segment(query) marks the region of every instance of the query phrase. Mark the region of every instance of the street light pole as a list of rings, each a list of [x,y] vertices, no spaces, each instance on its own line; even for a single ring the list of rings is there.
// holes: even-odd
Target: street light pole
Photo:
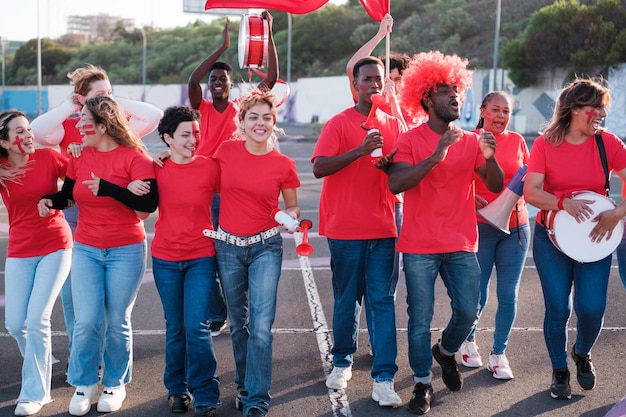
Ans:
[[[501,9],[501,0],[497,0],[496,7],[495,35],[494,44],[493,67],[493,80],[492,87],[493,85],[492,91],[497,89],[497,74],[498,64],[499,42],[500,23]]]
[[[146,70],[147,48],[147,40],[146,36],[145,31],[142,26],[139,29],[141,32],[143,40],[142,61],[142,87],[141,102],[145,101],[146,85]]]
[[[0,111],[5,111],[5,91],[6,93],[5,86],[6,86],[5,81],[5,69],[6,55],[6,51],[8,48],[8,39],[0,38],[1,49],[2,55],[2,93],[0,101]]]
[[[42,110],[42,65],[41,48],[40,25],[40,2],[41,1],[37,0],[37,93],[37,115],[41,115],[43,111]]]
[[[288,30],[287,47],[287,73],[286,80],[288,87],[291,82],[291,61],[292,55],[291,57],[292,41],[292,13],[287,13]],[[286,107],[287,111],[286,114],[288,122],[291,122],[291,106],[289,98],[286,102]]]

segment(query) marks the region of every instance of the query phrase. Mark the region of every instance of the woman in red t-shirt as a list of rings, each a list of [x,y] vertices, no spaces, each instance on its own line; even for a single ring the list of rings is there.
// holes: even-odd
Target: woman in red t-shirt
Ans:
[[[479,317],[487,303],[490,279],[494,265],[496,269],[497,289],[497,308],[495,316],[495,328],[493,341],[487,367],[496,379],[508,380],[514,377],[505,353],[512,327],[516,316],[519,285],[530,241],[529,215],[523,197],[511,193],[511,197],[516,200],[512,210],[506,213],[506,223],[509,229],[509,234],[493,226],[481,216],[477,215],[479,238],[477,257],[481,268],[481,292],[479,310]],[[507,130],[512,110],[512,100],[505,91],[492,91],[485,96],[480,108],[480,119],[475,132],[480,134],[481,129],[492,134],[497,142],[497,159],[505,174],[505,183],[509,183],[523,165],[528,163],[529,153],[525,140],[520,134]],[[477,322],[460,349],[462,362],[467,367],[481,367],[482,362],[475,339]],[[474,181],[475,187],[476,208],[481,209],[496,200],[502,193],[491,193],[477,176]]]
[[[76,144],[82,144],[82,135],[76,127],[83,104],[88,99],[99,96],[113,97],[113,90],[106,71],[101,67],[88,64],[67,74],[74,91],[59,106],[50,110],[34,119],[31,125],[36,142],[44,146],[58,146],[63,155],[68,155],[68,150],[73,147],[76,152]],[[114,99],[121,105],[133,131],[141,138],[156,129],[163,111],[153,105],[145,102],[116,97]],[[71,272],[61,291],[61,297],[65,324],[68,335],[68,350],[71,351],[74,318],[74,313],[71,289]],[[73,233],[76,229],[78,216],[78,205],[74,206],[62,211]]]
[[[543,291],[545,308],[544,336],[553,371],[550,392],[553,399],[571,399],[570,374],[567,361],[568,342],[568,323],[573,307],[577,318],[576,340],[571,349],[571,356],[576,365],[578,384],[585,390],[594,389],[596,382],[596,372],[589,355],[602,329],[612,257],[611,253],[594,262],[580,262],[568,256],[553,244],[546,219],[550,212],[565,211],[571,221],[568,227],[575,230],[556,230],[555,233],[575,233],[569,237],[591,253],[610,237],[619,221],[626,215],[626,200],[611,210],[594,213],[592,206],[606,191],[607,176],[603,167],[600,144],[604,147],[608,176],[612,170],[622,178],[626,178],[626,146],[617,136],[603,130],[601,126],[606,117],[610,99],[609,89],[599,82],[589,79],[575,79],[559,93],[552,118],[543,133],[535,141],[532,148],[524,188],[524,196],[527,202],[540,209],[533,237],[533,256]],[[575,191],[590,191],[600,195],[594,199],[571,198]],[[590,222],[588,231],[576,235],[575,225],[583,225],[583,231]],[[597,255],[603,256],[600,248]]]
[[[220,277],[227,305],[236,367],[235,381],[238,393],[236,404],[248,416],[264,416],[269,409],[272,363],[272,338],[271,328],[275,317],[277,290],[282,261],[282,240],[277,223],[272,217],[272,211],[279,205],[278,198],[282,194],[286,212],[293,218],[298,218],[300,212],[297,201],[297,189],[300,185],[294,161],[274,148],[276,137],[274,133],[276,121],[275,96],[268,92],[255,91],[243,98],[238,116],[239,129],[238,136],[244,140],[225,141],[218,149],[214,157],[220,167],[220,211],[218,231],[213,234]]]
[[[7,209],[10,226],[5,270],[5,324],[8,331],[15,339],[23,357],[22,374],[22,385],[14,415],[23,416],[36,414],[43,406],[51,401],[52,352],[50,319],[54,303],[70,269],[72,241],[71,231],[61,212],[54,210],[49,217],[41,218],[35,207],[41,195],[56,192],[58,179],[64,177],[67,169],[67,159],[58,153],[49,149],[35,149],[34,138],[25,114],[19,111],[11,110],[0,114],[0,193]]]
[[[98,390],[98,366],[100,359],[100,328],[105,323],[102,384],[104,389],[97,406],[99,412],[112,412],[120,409],[126,396],[125,386],[132,378],[132,336],[131,313],[146,265],[147,249],[146,236],[142,220],[157,208],[158,194],[152,161],[143,149],[141,141],[133,132],[121,107],[111,97],[101,96],[86,100],[77,127],[83,135],[84,148],[79,158],[71,158],[61,192],[44,196],[38,205],[41,216],[49,215],[51,209],[65,209],[70,201],[75,201],[80,207],[78,224],[74,237],[72,294],[75,314],[74,331],[68,371],[68,382],[76,387],[68,411],[73,415],[86,415],[91,407],[91,402]],[[139,179],[149,183],[149,192],[142,196],[135,195],[127,189],[129,182]]]

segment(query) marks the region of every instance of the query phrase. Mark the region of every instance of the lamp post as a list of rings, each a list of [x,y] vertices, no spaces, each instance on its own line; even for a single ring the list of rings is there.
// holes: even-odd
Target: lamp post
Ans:
[[[494,45],[493,66],[493,86],[492,90],[497,90],[497,74],[498,64],[499,42],[500,23],[501,9],[501,0],[497,0],[496,5],[496,10],[495,33]],[[504,82],[501,83],[504,84]]]
[[[291,81],[291,63],[292,55],[291,57],[292,41],[292,13],[287,13],[288,30],[287,47],[287,77],[286,81],[289,87]],[[291,105],[288,99],[285,104],[286,104],[286,110],[287,122],[291,122]]]
[[[142,26],[139,29],[142,35],[143,40],[142,59],[142,87],[141,102],[145,101],[146,83],[146,74],[147,44],[147,40],[145,31]]]
[[[0,100],[0,111],[4,111],[5,101],[5,68],[6,56],[6,52],[9,46],[8,39],[0,38],[2,62],[2,94]]]
[[[40,25],[40,1],[38,0],[37,3],[37,115],[41,115],[43,111],[42,110],[42,65],[41,48]]]

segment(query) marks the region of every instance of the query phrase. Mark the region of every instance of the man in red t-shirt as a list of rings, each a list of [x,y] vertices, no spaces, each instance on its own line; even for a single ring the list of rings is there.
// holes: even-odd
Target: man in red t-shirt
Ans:
[[[319,233],[327,237],[330,250],[334,301],[333,326],[334,345],[332,349],[333,369],[326,382],[327,388],[344,389],[352,375],[353,355],[356,351],[361,306],[364,301],[373,354],[371,375],[374,379],[372,398],[382,406],[397,407],[404,404],[394,389],[393,378],[398,369],[396,364],[397,346],[395,327],[395,280],[391,279],[394,263],[395,244],[397,235],[394,213],[394,196],[388,191],[386,173],[380,169],[380,159],[374,166],[370,153],[380,147],[386,156],[381,162],[389,161],[395,139],[401,131],[400,121],[378,109],[371,123],[378,130],[366,132],[362,127],[372,108],[372,95],[381,93],[383,86],[383,63],[377,58],[367,56],[354,65],[354,85],[358,93],[358,100],[355,106],[336,115],[327,122],[321,132],[312,157],[314,175],[318,178],[324,177],[320,201],[320,214]]]
[[[452,125],[453,121],[459,118],[462,95],[471,82],[471,73],[466,69],[467,61],[455,56],[445,56],[439,52],[416,54],[403,77],[404,92],[401,103],[413,117],[428,116],[428,121],[400,136],[396,144],[397,150],[387,179],[392,193],[405,192],[404,221],[396,249],[403,254],[409,318],[408,326],[409,360],[416,384],[409,408],[412,412],[425,413],[429,411],[433,393],[431,368],[430,329],[434,305],[434,288],[437,275],[441,274],[451,300],[452,316],[442,335],[441,340],[432,347],[432,356],[441,364],[443,381],[450,390],[457,391],[462,387],[462,381],[454,355],[459,349],[477,319],[480,283],[480,269],[476,255],[478,240],[473,188],[474,172],[478,175],[492,192],[499,192],[503,186],[503,172],[495,158],[495,140],[492,136],[483,138],[474,133],[464,131]]]
[[[197,66],[190,76],[188,82],[188,95],[191,107],[199,111],[201,115],[200,128],[201,137],[195,154],[212,157],[221,143],[231,139],[237,128],[235,122],[238,111],[236,101],[230,101],[230,92],[233,84],[232,79],[233,68],[229,63],[217,61],[220,57],[230,46],[229,21],[227,17],[223,35],[223,41],[221,46]],[[257,87],[261,90],[271,90],[278,79],[278,60],[273,39],[272,28],[272,16],[266,11],[260,16],[268,22],[269,29],[268,38],[268,74]],[[212,291],[210,327],[213,335],[218,335],[225,324],[227,313],[222,291],[216,278],[216,287],[220,290]],[[219,210],[219,195],[215,193],[211,209],[212,224],[216,230],[218,226]],[[201,84],[208,73],[208,90],[211,95],[211,100],[203,98],[203,92]]]

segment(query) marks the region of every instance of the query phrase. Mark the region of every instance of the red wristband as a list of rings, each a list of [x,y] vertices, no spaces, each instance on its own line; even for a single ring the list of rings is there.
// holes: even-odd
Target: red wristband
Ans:
[[[563,204],[565,198],[568,198],[565,194],[558,199],[557,206],[559,210],[563,210],[564,209]]]

